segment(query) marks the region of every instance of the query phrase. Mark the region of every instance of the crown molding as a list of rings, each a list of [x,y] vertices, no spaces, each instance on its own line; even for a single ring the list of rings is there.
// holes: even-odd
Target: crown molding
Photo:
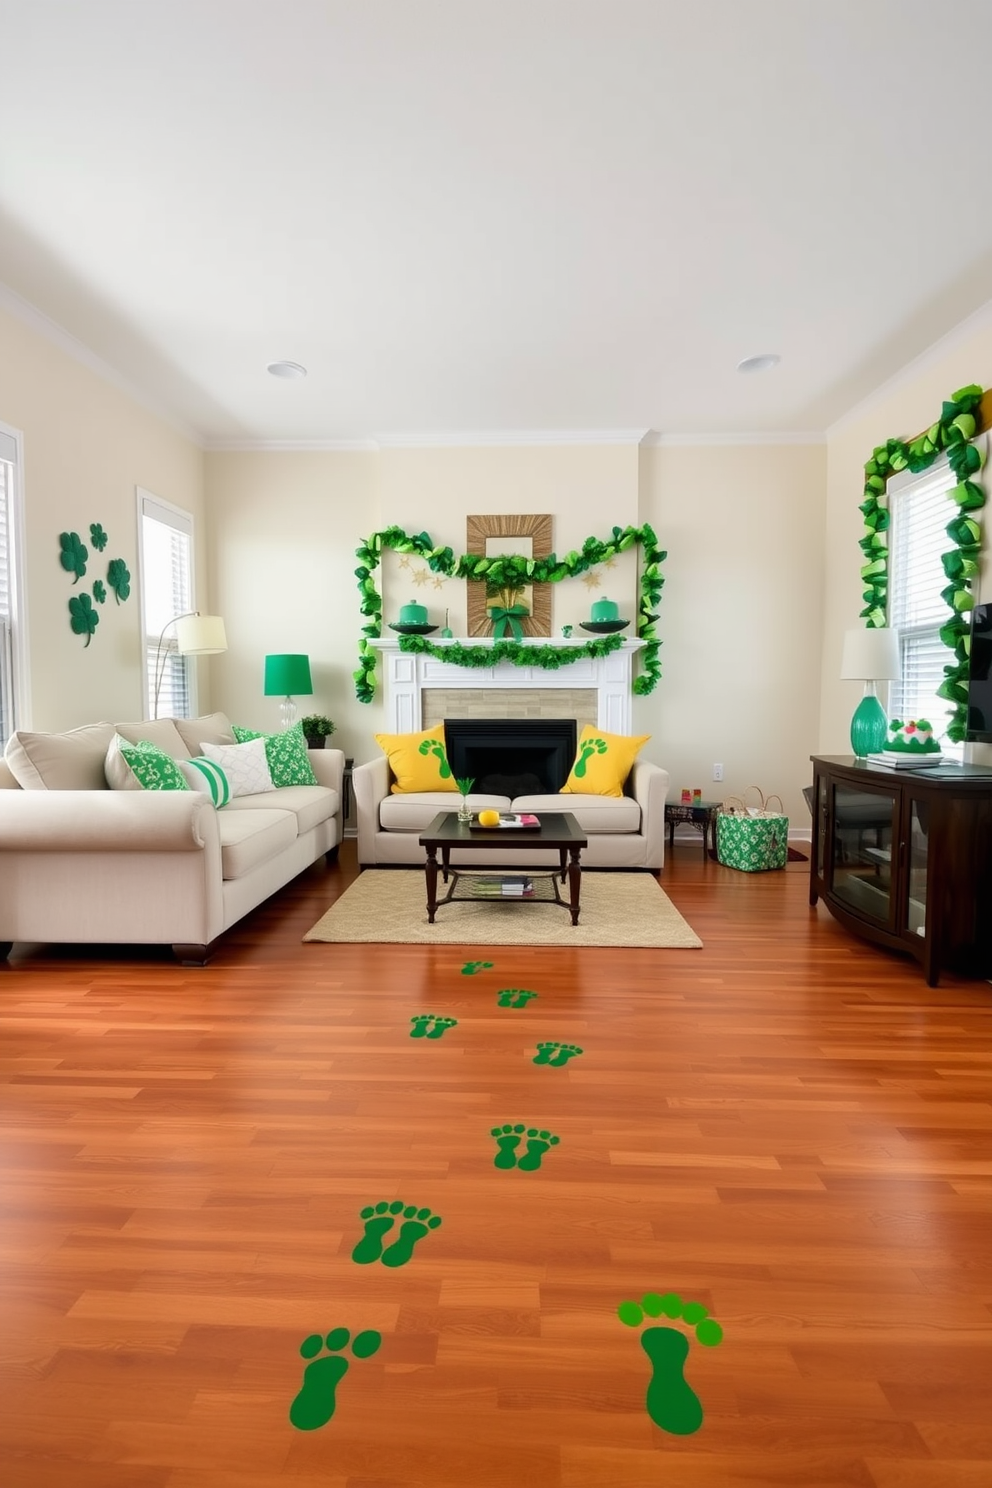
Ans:
[[[846,426],[855,422],[876,406],[938,362],[970,337],[992,325],[992,301],[991,299],[946,333],[828,426],[826,433],[829,439],[842,432]]]
[[[316,452],[377,452],[379,447],[376,441],[371,439],[337,440],[277,440],[255,439],[220,439],[207,440],[204,446],[207,453],[261,452],[299,453]]]
[[[377,446],[381,449],[458,448],[553,446],[639,446],[650,431],[646,429],[609,429],[451,431],[403,432],[386,433],[375,436]]]
[[[821,445],[826,443],[826,434],[822,431],[743,432],[733,433],[667,434],[651,431],[642,443],[647,447],[762,446],[789,445]]]
[[[205,448],[203,435],[184,421],[172,410],[151,397],[138,385],[105,360],[60,324],[49,317],[7,285],[0,281],[0,306],[77,362],[112,385],[120,392],[171,427],[199,448]]]

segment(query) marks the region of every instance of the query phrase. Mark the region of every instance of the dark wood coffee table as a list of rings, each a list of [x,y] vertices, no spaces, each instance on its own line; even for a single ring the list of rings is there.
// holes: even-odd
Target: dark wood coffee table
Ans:
[[[456,811],[440,812],[418,841],[428,852],[425,865],[429,923],[434,923],[437,907],[458,899],[479,899],[480,894],[457,894],[459,878],[472,876],[467,869],[450,869],[450,855],[453,848],[465,850],[495,849],[522,856],[536,850],[556,849],[559,854],[559,870],[545,870],[542,876],[552,887],[553,893],[536,901],[557,903],[570,912],[573,926],[578,924],[580,906],[581,850],[588,844],[572,813],[542,813],[539,826],[532,828],[479,828],[477,824],[460,822]],[[441,854],[440,872],[449,891],[439,900],[437,896],[438,850]],[[558,884],[566,881],[567,876],[570,896],[567,901],[560,894]],[[519,903],[536,902],[522,896]],[[510,895],[499,902],[513,902]]]

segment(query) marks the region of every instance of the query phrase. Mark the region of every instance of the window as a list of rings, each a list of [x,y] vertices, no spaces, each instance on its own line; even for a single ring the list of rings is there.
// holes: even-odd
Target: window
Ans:
[[[0,425],[0,751],[15,728],[24,725],[26,714],[26,677],[23,613],[18,598],[24,592],[18,582],[20,574],[17,541],[21,523],[21,504],[19,436],[5,425]]]
[[[889,538],[889,624],[899,631],[903,678],[890,684],[888,715],[899,719],[929,718],[945,753],[961,759],[964,748],[946,739],[945,731],[954,706],[937,696],[937,689],[944,680],[944,668],[953,661],[953,654],[940,638],[939,628],[951,618],[951,612],[941,593],[947,584],[940,556],[952,546],[945,530],[957,511],[947,494],[957,482],[945,458],[922,474],[894,478],[889,484],[891,524]]]
[[[140,577],[148,717],[191,717],[196,713],[195,682],[188,660],[178,652],[175,631],[169,622],[193,610],[193,523],[191,515],[138,488]]]

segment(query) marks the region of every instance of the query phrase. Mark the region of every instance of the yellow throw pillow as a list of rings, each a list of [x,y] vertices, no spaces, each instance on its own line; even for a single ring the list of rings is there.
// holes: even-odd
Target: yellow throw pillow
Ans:
[[[588,794],[615,797],[622,797],[624,784],[638,752],[651,736],[625,736],[608,733],[588,724],[583,729],[578,742],[576,759],[561,793]]]
[[[448,763],[445,749],[444,726],[442,722],[431,729],[422,732],[393,735],[376,733],[375,739],[388,758],[391,771],[395,778],[391,788],[392,793],[448,792],[457,793],[457,786]]]

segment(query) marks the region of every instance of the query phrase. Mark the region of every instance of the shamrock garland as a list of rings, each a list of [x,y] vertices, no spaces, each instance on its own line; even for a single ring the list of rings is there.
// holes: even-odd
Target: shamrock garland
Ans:
[[[861,571],[865,607],[860,613],[869,628],[885,627],[888,592],[888,544],[886,536],[890,520],[886,487],[889,476],[902,470],[923,471],[945,450],[958,483],[948,494],[959,510],[945,530],[954,548],[941,556],[948,585],[940,592],[953,615],[940,629],[940,639],[954,652],[954,662],[944,667],[945,678],[937,694],[955,705],[946,731],[951,741],[960,742],[965,738],[967,705],[969,622],[962,616],[974,606],[973,582],[979,571],[982,529],[977,514],[987,501],[984,490],[974,479],[984,464],[984,454],[971,442],[979,428],[982,388],[971,384],[954,393],[942,406],[941,417],[922,434],[907,442],[893,438],[875,449],[865,468],[864,500],[860,506],[868,530],[859,543],[865,558]]]
[[[481,581],[497,589],[516,589],[531,583],[546,583],[576,577],[638,544],[642,549],[636,635],[647,643],[640,654],[641,672],[632,687],[639,696],[652,692],[661,674],[655,610],[664,582],[660,566],[668,554],[659,548],[652,528],[646,523],[642,527],[613,528],[610,540],[588,537],[581,548],[558,558],[554,553],[532,560],[519,555],[493,556],[466,554],[456,559],[450,546],[436,545],[426,531],[411,536],[395,525],[367,537],[355,551],[361,565],[356,570],[362,615],[366,617],[357,670],[353,673],[358,701],[372,702],[375,691],[376,649],[369,643],[382,635],[382,598],[375,585],[374,575],[385,549],[418,554],[432,571],[447,577]],[[460,666],[483,668],[502,661],[551,671],[585,657],[600,658],[620,648],[624,637],[616,634],[569,647],[527,645],[507,638],[486,646],[436,645],[423,636],[400,636],[401,651],[423,654]]]

